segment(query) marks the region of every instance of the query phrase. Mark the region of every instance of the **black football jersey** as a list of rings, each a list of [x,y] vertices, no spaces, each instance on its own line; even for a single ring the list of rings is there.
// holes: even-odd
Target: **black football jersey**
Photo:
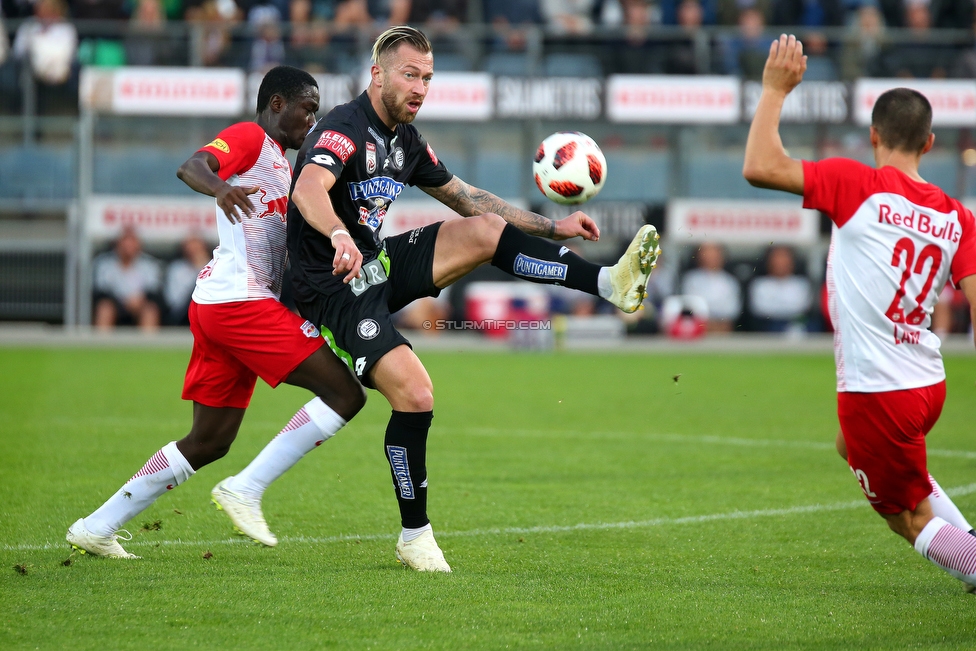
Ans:
[[[337,179],[329,194],[335,211],[363,254],[365,263],[376,258],[379,253],[381,240],[378,233],[388,209],[407,184],[438,188],[450,181],[453,176],[413,125],[401,124],[392,131],[380,120],[365,92],[351,102],[336,107],[317,123],[306,137],[298,154],[291,190],[305,165],[319,165],[329,170]],[[343,287],[342,276],[332,275],[335,252],[329,238],[312,228],[305,220],[293,201],[289,200],[287,218],[287,238],[296,298],[300,300],[313,300],[315,291],[329,295]]]

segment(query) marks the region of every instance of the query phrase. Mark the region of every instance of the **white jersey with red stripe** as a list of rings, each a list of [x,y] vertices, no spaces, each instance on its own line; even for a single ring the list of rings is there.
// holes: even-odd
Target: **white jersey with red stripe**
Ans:
[[[827,270],[828,303],[834,331],[837,391],[874,393],[930,386],[946,379],[938,337],[929,330],[932,310],[949,277],[957,284],[961,278],[976,273],[976,226],[972,213],[933,184],[917,182],[889,165],[878,170],[848,159],[829,159],[815,163],[804,162],[804,207],[821,210],[834,221]]]
[[[196,303],[209,304],[257,300],[269,298],[279,299],[287,256],[286,239],[286,219],[291,170],[282,148],[254,121],[232,125],[220,133],[216,139],[201,149],[214,155],[220,163],[218,175],[232,185],[260,188],[249,197],[256,210],[255,217],[244,217],[241,223],[231,223],[220,208],[216,206],[219,242],[211,262],[200,272],[192,298]]]

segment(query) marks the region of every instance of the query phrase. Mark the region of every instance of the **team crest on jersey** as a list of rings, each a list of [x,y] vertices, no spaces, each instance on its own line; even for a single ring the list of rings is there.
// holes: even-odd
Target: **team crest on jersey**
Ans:
[[[375,173],[377,165],[376,144],[367,142],[365,146],[366,148],[366,172],[369,174]]]
[[[395,170],[401,170],[404,164],[405,156],[403,149],[397,146],[394,150],[392,155],[389,160]]]
[[[312,339],[319,337],[319,331],[310,321],[306,320],[301,326],[301,330],[306,337]]]
[[[380,332],[380,326],[375,320],[368,318],[360,321],[357,327],[357,331],[360,337],[365,340],[370,340],[375,338]]]
[[[359,208],[359,216],[358,223],[367,226],[374,232],[378,230],[382,225],[384,219],[387,212],[386,207],[374,205],[372,208],[362,207]]]
[[[268,217],[277,217],[282,223],[286,223],[287,207],[288,198],[285,196],[274,199],[268,199],[266,190],[261,189],[259,199],[262,209],[256,214],[256,218],[260,219]]]

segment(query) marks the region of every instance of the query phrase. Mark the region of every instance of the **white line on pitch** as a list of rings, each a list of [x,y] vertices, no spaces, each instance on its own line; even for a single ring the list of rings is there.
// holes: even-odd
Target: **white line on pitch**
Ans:
[[[754,439],[713,435],[687,435],[641,432],[606,431],[537,430],[493,428],[451,428],[455,431],[465,432],[477,435],[547,436],[558,437],[562,436],[590,438],[640,438],[668,442],[698,444],[703,443],[750,447],[791,447],[805,449],[834,450],[835,446],[834,442],[770,439]],[[972,459],[976,458],[976,451],[958,450],[928,449],[927,454],[931,457],[965,458]]]
[[[646,520],[605,523],[581,523],[573,525],[561,525],[480,529],[461,531],[439,530],[437,534],[438,538],[559,533],[582,531],[618,530],[649,528],[666,525],[694,524],[721,521],[794,515],[845,510],[866,507],[868,503],[861,499],[829,504],[817,504],[774,509],[743,511],[676,517],[665,517]],[[353,534],[322,537],[295,536],[281,538],[282,543],[325,544],[354,541],[393,540],[396,535],[388,533],[375,534]],[[241,538],[204,541],[186,540],[153,540],[135,541],[125,544],[130,547],[163,545],[170,546],[211,546],[227,544],[256,544]],[[37,544],[3,545],[2,551],[40,551],[65,548],[66,542]],[[946,493],[956,497],[976,493],[976,483],[947,489]]]

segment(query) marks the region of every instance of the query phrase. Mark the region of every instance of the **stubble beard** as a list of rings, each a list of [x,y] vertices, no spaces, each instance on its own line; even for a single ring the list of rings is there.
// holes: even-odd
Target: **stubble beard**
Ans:
[[[396,93],[392,89],[388,91],[388,87],[384,87],[381,93],[381,101],[388,115],[398,124],[409,124],[415,119],[416,114],[408,111],[406,107],[406,101],[402,104],[398,103]]]

